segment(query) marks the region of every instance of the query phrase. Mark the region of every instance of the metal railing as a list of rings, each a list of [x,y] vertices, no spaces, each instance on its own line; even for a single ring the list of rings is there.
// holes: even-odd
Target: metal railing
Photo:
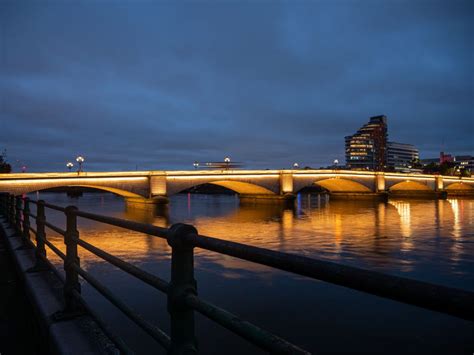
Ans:
[[[474,321],[474,292],[446,287],[344,265],[266,249],[200,235],[192,225],[176,224],[166,228],[81,211],[72,205],[65,208],[49,204],[41,200],[36,201],[4,194],[0,200],[1,212],[24,240],[26,246],[35,247],[36,264],[32,271],[53,267],[47,257],[46,246],[63,260],[65,273],[63,290],[65,303],[65,309],[54,316],[59,319],[83,314],[85,310],[94,316],[104,331],[123,353],[132,353],[125,343],[111,331],[105,322],[87,304],[81,296],[80,276],[171,354],[197,354],[198,348],[195,333],[194,315],[196,311],[271,354],[309,354],[309,352],[222,309],[200,298],[197,293],[196,281],[194,277],[194,248],[201,248],[300,275],[431,310]],[[171,280],[168,282],[112,255],[81,239],[77,227],[77,217],[83,218],[166,239],[171,247]],[[135,312],[92,275],[81,267],[78,255],[78,246],[83,248],[167,295],[167,306],[170,317],[170,336]],[[64,214],[66,219],[66,231],[46,221],[45,208],[56,210]],[[66,249],[65,254],[47,239],[46,227],[63,236]],[[30,211],[31,202],[37,206],[35,216]],[[36,229],[30,226],[30,218],[36,219]],[[35,235],[35,246],[31,241],[30,231]],[[61,278],[61,274],[54,269]]]

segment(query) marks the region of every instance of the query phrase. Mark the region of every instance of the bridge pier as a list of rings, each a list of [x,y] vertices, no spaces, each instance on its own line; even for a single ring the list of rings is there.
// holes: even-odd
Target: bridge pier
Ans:
[[[125,198],[127,205],[161,205],[168,204],[170,199],[166,196],[155,196],[150,198],[131,197],[127,197]]]

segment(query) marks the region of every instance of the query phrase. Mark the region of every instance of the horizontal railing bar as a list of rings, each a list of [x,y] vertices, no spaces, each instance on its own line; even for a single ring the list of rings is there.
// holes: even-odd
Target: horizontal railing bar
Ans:
[[[111,225],[112,225],[139,232],[156,236],[162,238],[166,238],[168,229],[159,227],[153,225],[147,224],[106,216],[89,213],[78,210],[73,213],[80,217],[93,220]]]
[[[38,217],[30,212],[29,215],[31,217],[36,220],[37,218]]]
[[[382,273],[310,258],[261,248],[205,236],[187,235],[187,240],[197,247],[217,252],[223,254],[312,278],[382,297],[459,317],[463,319],[474,320],[474,292],[442,286]]]
[[[66,259],[66,255],[61,251],[52,243],[48,240],[40,237],[38,239],[42,240],[50,249],[62,259],[64,260]]]
[[[35,234],[36,236],[37,232],[33,227],[29,226],[29,230]]]
[[[275,335],[262,329],[247,321],[242,320],[233,314],[216,306],[201,299],[197,295],[190,294],[185,299],[186,304],[200,313],[224,327],[239,335],[250,342],[259,347],[269,351],[272,354],[310,354],[310,353],[298,347]]]
[[[85,249],[107,261],[115,266],[128,273],[132,275],[151,286],[165,293],[168,293],[169,283],[145,271],[110,254],[100,249],[81,239],[74,239],[77,243]]]
[[[131,320],[159,343],[166,349],[170,349],[171,342],[170,341],[170,337],[166,333],[156,326],[150,323],[141,317],[124,303],[114,296],[112,292],[108,288],[103,285],[89,273],[82,269],[77,264],[73,263],[72,266],[77,272],[82,277],[92,286],[120,310]]]
[[[107,337],[115,344],[122,354],[134,354],[134,352],[124,343],[122,339],[113,332],[110,328],[96,312],[90,307],[77,290],[73,289],[72,293],[75,299],[79,301],[85,309],[93,318],[97,322],[99,326],[104,332]]]
[[[66,233],[66,231],[46,221],[44,221],[44,225],[46,226],[57,233],[60,234],[64,236]]]
[[[48,203],[44,203],[44,206],[48,208],[62,212],[64,212],[67,210],[63,207],[57,206],[58,205],[53,205]]]

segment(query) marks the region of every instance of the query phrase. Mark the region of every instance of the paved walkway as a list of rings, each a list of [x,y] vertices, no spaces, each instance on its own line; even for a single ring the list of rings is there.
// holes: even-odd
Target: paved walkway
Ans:
[[[31,305],[29,303],[23,290],[12,260],[5,245],[4,236],[0,235],[0,355],[21,354],[42,354],[38,341],[38,329]]]

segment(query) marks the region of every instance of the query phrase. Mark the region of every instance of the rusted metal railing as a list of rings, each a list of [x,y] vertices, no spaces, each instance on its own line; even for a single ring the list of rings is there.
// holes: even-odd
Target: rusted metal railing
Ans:
[[[86,311],[94,315],[105,332],[123,353],[132,352],[119,337],[115,336],[106,323],[98,317],[81,296],[80,278],[85,280],[136,324],[172,354],[198,354],[198,348],[195,330],[194,311],[201,314],[272,354],[309,354],[309,352],[200,298],[197,292],[197,283],[194,277],[194,248],[201,248],[278,269],[427,309],[440,312],[464,319],[474,321],[474,292],[446,287],[344,265],[271,250],[200,235],[192,225],[174,224],[168,229],[146,224],[80,211],[75,206],[62,207],[24,198],[10,196],[5,194],[0,199],[1,212],[16,229],[27,245],[32,246],[30,231],[35,235],[35,247],[36,264],[33,269],[40,270],[52,266],[47,257],[46,246],[64,261],[65,278],[56,270],[59,277],[64,278],[65,309],[57,314],[58,318],[79,315]],[[88,219],[165,239],[171,247],[171,278],[168,282],[110,254],[81,239],[77,227],[77,217]],[[136,313],[90,273],[81,268],[78,253],[79,246],[167,295],[167,305],[170,318],[170,335]],[[66,220],[66,231],[46,221],[45,209],[49,208],[64,213]],[[65,253],[47,239],[46,227],[62,236],[67,248]],[[36,216],[30,212],[30,204],[36,204]],[[36,229],[30,226],[30,218],[36,219]]]

